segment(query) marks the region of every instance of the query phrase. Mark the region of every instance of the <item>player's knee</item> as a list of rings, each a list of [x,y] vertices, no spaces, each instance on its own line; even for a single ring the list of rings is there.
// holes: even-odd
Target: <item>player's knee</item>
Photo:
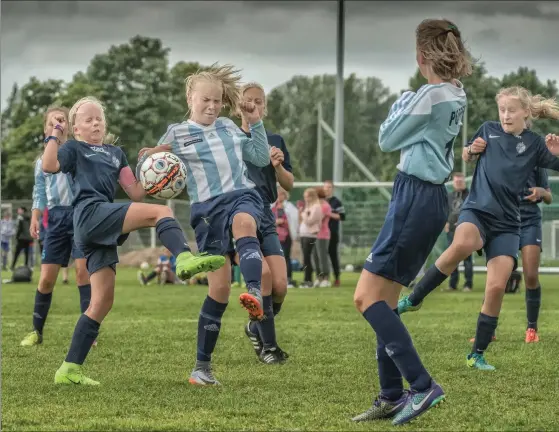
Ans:
[[[44,277],[42,273],[41,275],[38,286],[38,290],[43,294],[47,294],[53,292],[56,280],[53,280],[47,277]]]
[[[167,217],[174,218],[174,214],[172,209],[168,206],[164,205],[166,206],[161,206],[161,208],[159,210],[159,215],[158,219],[167,218]]]
[[[274,275],[272,282],[273,293],[274,297],[280,297],[282,298],[286,296],[287,292],[287,276],[286,274],[284,275]]]
[[[245,236],[256,235],[256,222],[253,217],[248,214],[241,214],[236,215],[234,219],[233,226],[233,230],[238,233],[238,237]]]
[[[92,296],[88,310],[90,313],[93,319],[101,320],[109,313],[112,308],[114,301],[114,293],[106,293],[102,296]]]
[[[476,245],[474,240],[467,238],[461,238],[454,240],[449,248],[452,253],[454,258],[461,261],[471,255],[471,253],[477,249]]]
[[[523,270],[525,287],[530,288],[536,288],[539,284],[538,270],[534,271],[530,269],[524,268]]]
[[[86,285],[89,284],[89,275],[86,268],[82,267],[76,266],[76,281],[78,286]]]

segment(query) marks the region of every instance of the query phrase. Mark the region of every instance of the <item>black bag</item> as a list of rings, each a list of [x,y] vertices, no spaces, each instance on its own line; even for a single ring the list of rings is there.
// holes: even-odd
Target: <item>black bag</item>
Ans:
[[[32,271],[29,267],[23,266],[14,269],[12,276],[12,282],[17,283],[28,283],[32,281]]]
[[[519,291],[522,279],[522,277],[521,273],[517,271],[513,271],[508,281],[506,286],[505,293],[515,293]]]

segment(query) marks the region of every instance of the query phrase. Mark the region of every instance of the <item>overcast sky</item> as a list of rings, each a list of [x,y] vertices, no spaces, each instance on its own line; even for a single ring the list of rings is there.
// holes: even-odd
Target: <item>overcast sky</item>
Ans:
[[[185,1],[181,2],[9,1],[1,1],[1,90],[2,108],[14,82],[25,84],[32,75],[42,79],[54,78],[70,80],[75,72],[85,70],[95,53],[105,52],[111,45],[124,43],[137,34],[160,38],[171,50],[170,59],[171,65],[181,60],[198,62],[208,65],[215,62],[232,63],[242,69],[245,80],[261,82],[267,91],[287,81],[293,76],[336,73],[336,2],[259,1],[251,2]],[[484,61],[490,73],[499,77],[524,65],[536,70],[540,79],[559,79],[559,2],[481,2],[398,2],[346,1],[345,74],[355,73],[359,76],[377,76],[395,92],[407,87],[408,79],[416,71],[414,31],[418,23],[425,18],[446,17],[457,24],[474,55]]]

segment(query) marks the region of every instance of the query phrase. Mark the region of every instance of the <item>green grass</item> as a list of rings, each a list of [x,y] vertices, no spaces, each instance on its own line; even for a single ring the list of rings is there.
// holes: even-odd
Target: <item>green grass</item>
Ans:
[[[235,291],[223,321],[221,334],[214,357],[215,373],[223,388],[198,388],[188,385],[187,379],[195,360],[198,311],[206,294],[204,287],[138,287],[133,270],[119,269],[114,308],[102,326],[98,348],[93,348],[85,364],[87,375],[103,384],[95,388],[57,386],[53,384],[54,373],[64,359],[78,315],[78,292],[74,286],[57,285],[45,331],[45,341],[40,347],[22,348],[18,343],[30,328],[35,284],[4,285],[2,291],[2,430],[393,430],[389,422],[353,424],[348,419],[369,406],[378,386],[372,330],[352,306],[353,289],[357,275],[344,275],[344,288],[337,289],[290,290],[283,309],[277,320],[278,340],[291,357],[285,366],[270,366],[259,363],[243,332],[246,314],[236,302],[240,291]],[[476,276],[476,291],[469,294],[435,292],[419,312],[406,314],[403,319],[410,331],[425,365],[447,393],[447,402],[403,429],[408,430],[549,430],[558,428],[559,359],[559,285],[557,276],[542,276],[543,300],[540,323],[540,344],[524,345],[525,310],[523,293],[506,296],[497,335],[499,340],[490,346],[487,359],[498,368],[493,374],[467,369],[464,356],[469,352],[468,338],[473,336],[482,297],[482,276]]]

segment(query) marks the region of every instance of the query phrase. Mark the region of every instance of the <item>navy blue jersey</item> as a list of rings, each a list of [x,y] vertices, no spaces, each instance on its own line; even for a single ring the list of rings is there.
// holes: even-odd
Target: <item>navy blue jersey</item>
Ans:
[[[550,152],[546,146],[544,138],[527,129],[517,136],[505,132],[499,122],[485,122],[467,145],[471,144],[477,137],[483,138],[487,144],[485,151],[481,154],[475,168],[470,193],[462,209],[469,209],[489,214],[505,228],[518,228],[520,224],[520,196],[527,182],[530,175],[536,167],[541,167],[559,170],[559,159]]]
[[[61,145],[58,151],[58,159],[60,166],[60,171],[71,174],[74,181],[74,199],[72,205],[77,207],[86,202],[113,202],[121,169],[129,165],[123,150],[119,147],[105,144],[101,145],[90,145],[84,142],[74,140],[70,140]]]
[[[521,221],[524,222],[533,220],[539,222],[541,218],[541,211],[537,202],[532,202],[525,199],[525,197],[531,195],[530,188],[540,187],[545,189],[549,189],[548,175],[545,169],[537,167],[531,172],[524,189],[520,196],[520,213]]]
[[[251,181],[255,183],[257,191],[265,204],[269,204],[274,203],[277,199],[277,181],[275,169],[271,162],[265,167],[258,167],[247,161],[245,161],[247,166],[248,176]],[[290,163],[290,156],[283,138],[280,135],[271,133],[266,130],[269,146],[271,147],[275,147],[279,149],[283,152],[284,156],[283,166],[288,172],[292,172],[292,167]],[[250,132],[244,132],[249,138],[250,136]]]

